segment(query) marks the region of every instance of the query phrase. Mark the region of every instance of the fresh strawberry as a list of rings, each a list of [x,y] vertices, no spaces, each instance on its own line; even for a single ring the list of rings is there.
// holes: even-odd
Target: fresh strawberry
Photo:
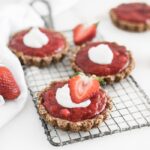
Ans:
[[[3,96],[5,100],[13,100],[19,96],[20,94],[20,90],[12,74],[9,70],[9,69],[3,66],[0,66],[0,95],[2,95]]]
[[[95,37],[96,33],[96,31],[97,25],[95,24],[89,25],[91,26],[86,26],[82,24],[80,24],[76,26],[73,30],[73,34],[74,42],[76,45],[80,45],[86,42],[91,40]]]
[[[88,99],[90,99],[93,95],[94,97],[94,94],[98,92],[100,87],[99,82],[98,80],[88,77],[84,75],[78,75],[73,77],[69,80],[68,84],[70,89],[70,94],[73,102],[78,103],[80,103],[87,100]]]

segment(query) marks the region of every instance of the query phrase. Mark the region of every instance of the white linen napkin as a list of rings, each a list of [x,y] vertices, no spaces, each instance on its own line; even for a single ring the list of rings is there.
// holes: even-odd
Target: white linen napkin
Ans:
[[[4,65],[10,69],[20,88],[21,92],[20,96],[14,101],[7,101],[4,105],[0,106],[0,128],[13,118],[15,115],[21,111],[27,100],[28,94],[27,86],[25,80],[23,71],[20,63],[17,57],[8,49],[7,44],[10,35],[15,32],[22,29],[33,26],[44,26],[44,22],[42,20],[34,11],[29,5],[25,4],[17,4],[13,5],[10,5],[0,11],[0,64]]]
[[[10,51],[7,47],[0,47],[0,64],[1,64],[9,68],[9,69],[12,73],[18,84],[21,91],[21,93],[19,97],[14,101],[6,101],[4,105],[0,106],[0,127],[1,127],[10,120],[18,113],[19,113],[21,109],[22,109],[24,105],[27,100],[28,93],[27,88],[24,77],[24,74],[21,66],[19,60],[18,62],[18,58],[13,54]]]

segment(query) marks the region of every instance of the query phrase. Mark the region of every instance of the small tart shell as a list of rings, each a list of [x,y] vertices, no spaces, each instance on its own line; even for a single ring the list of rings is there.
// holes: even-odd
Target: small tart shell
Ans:
[[[74,122],[59,118],[54,117],[48,113],[43,104],[42,103],[42,93],[47,91],[51,86],[54,82],[51,84],[46,88],[40,92],[38,94],[38,101],[37,105],[38,111],[41,117],[49,124],[53,126],[55,126],[63,130],[68,131],[76,132],[81,131],[88,131],[93,128],[96,127],[98,127],[109,115],[112,109],[112,102],[110,98],[111,97],[107,97],[107,101],[105,109],[98,115],[91,119],[87,119],[82,121]]]
[[[135,23],[119,19],[118,17],[117,19],[117,16],[113,10],[110,11],[110,16],[113,23],[118,27],[124,30],[126,30],[136,32],[142,32],[147,30],[150,29],[150,24],[146,23]]]
[[[129,51],[127,51],[129,56],[129,63],[127,67],[120,72],[116,73],[118,74],[113,75],[101,76],[97,76],[104,80],[107,84],[113,84],[114,82],[118,82],[130,75],[131,71],[133,70],[135,66],[135,62],[133,57],[132,56],[131,52]],[[72,68],[76,71],[81,72],[85,73],[84,72],[80,67],[76,65],[75,61],[76,57],[76,54],[80,51],[81,47],[83,47],[86,45],[82,45],[80,48],[80,46],[76,48],[75,52],[72,58],[71,57],[72,64]],[[94,75],[95,74],[90,74],[84,73],[86,74],[90,76],[90,75]]]
[[[47,66],[53,61],[56,62],[60,61],[62,57],[66,55],[66,54],[69,49],[69,44],[66,39],[65,37],[66,46],[62,51],[55,54],[49,55],[50,56],[40,57],[27,55],[22,52],[18,51],[15,49],[10,48],[13,53],[16,54],[17,58],[18,57],[22,64],[30,66],[46,67]],[[63,37],[65,36],[62,33]]]

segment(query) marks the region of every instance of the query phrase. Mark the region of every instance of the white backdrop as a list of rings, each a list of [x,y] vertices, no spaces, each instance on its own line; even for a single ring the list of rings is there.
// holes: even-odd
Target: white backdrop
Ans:
[[[57,149],[50,145],[47,140],[35,109],[32,101],[30,97],[29,100],[22,112],[12,121],[0,130],[0,150],[32,150],[30,149],[42,150]],[[121,150],[137,149],[135,150],[148,149],[150,146],[149,140],[150,138],[150,128],[141,128],[143,129],[132,131],[126,132],[109,136],[103,138],[99,138],[92,140],[63,147],[63,149],[73,149],[77,150],[86,149],[101,149],[110,150],[114,149],[118,150],[123,149]],[[93,19],[93,17],[98,18],[102,18],[108,11],[111,7],[121,2],[128,1],[132,0],[79,0],[79,2],[68,11],[66,11],[60,15],[54,16],[55,20],[55,27],[58,29],[69,28],[78,22],[83,22],[90,18]],[[150,78],[150,42],[148,42],[142,50],[140,48],[140,54],[138,51],[134,50],[135,55],[137,63],[136,68],[133,73],[133,74],[142,87],[144,88],[148,95],[150,95],[149,76]],[[18,2],[22,0],[0,0],[0,8],[9,3]],[[140,47],[140,43],[136,43],[134,40],[136,48]],[[56,148],[59,149],[61,148]]]

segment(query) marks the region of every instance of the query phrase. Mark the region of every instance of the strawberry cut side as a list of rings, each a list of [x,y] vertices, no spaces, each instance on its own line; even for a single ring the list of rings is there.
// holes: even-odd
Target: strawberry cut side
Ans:
[[[0,68],[0,95],[2,95],[5,100],[13,100],[17,98],[20,94],[20,90],[12,74],[9,70],[9,69],[3,66],[1,67]]]
[[[80,103],[87,100],[88,99],[89,99],[95,95],[93,94],[96,94],[99,90],[100,86],[98,81],[95,78],[95,80],[90,78],[86,76],[82,76],[78,75],[78,76],[73,77],[69,80],[68,84],[70,89],[70,94],[73,102],[76,103]]]
[[[74,42],[76,45],[80,45],[84,43],[93,39],[96,35],[96,31],[97,25],[95,24],[89,25],[91,26],[86,26],[82,24],[80,24],[74,28],[73,33]]]

